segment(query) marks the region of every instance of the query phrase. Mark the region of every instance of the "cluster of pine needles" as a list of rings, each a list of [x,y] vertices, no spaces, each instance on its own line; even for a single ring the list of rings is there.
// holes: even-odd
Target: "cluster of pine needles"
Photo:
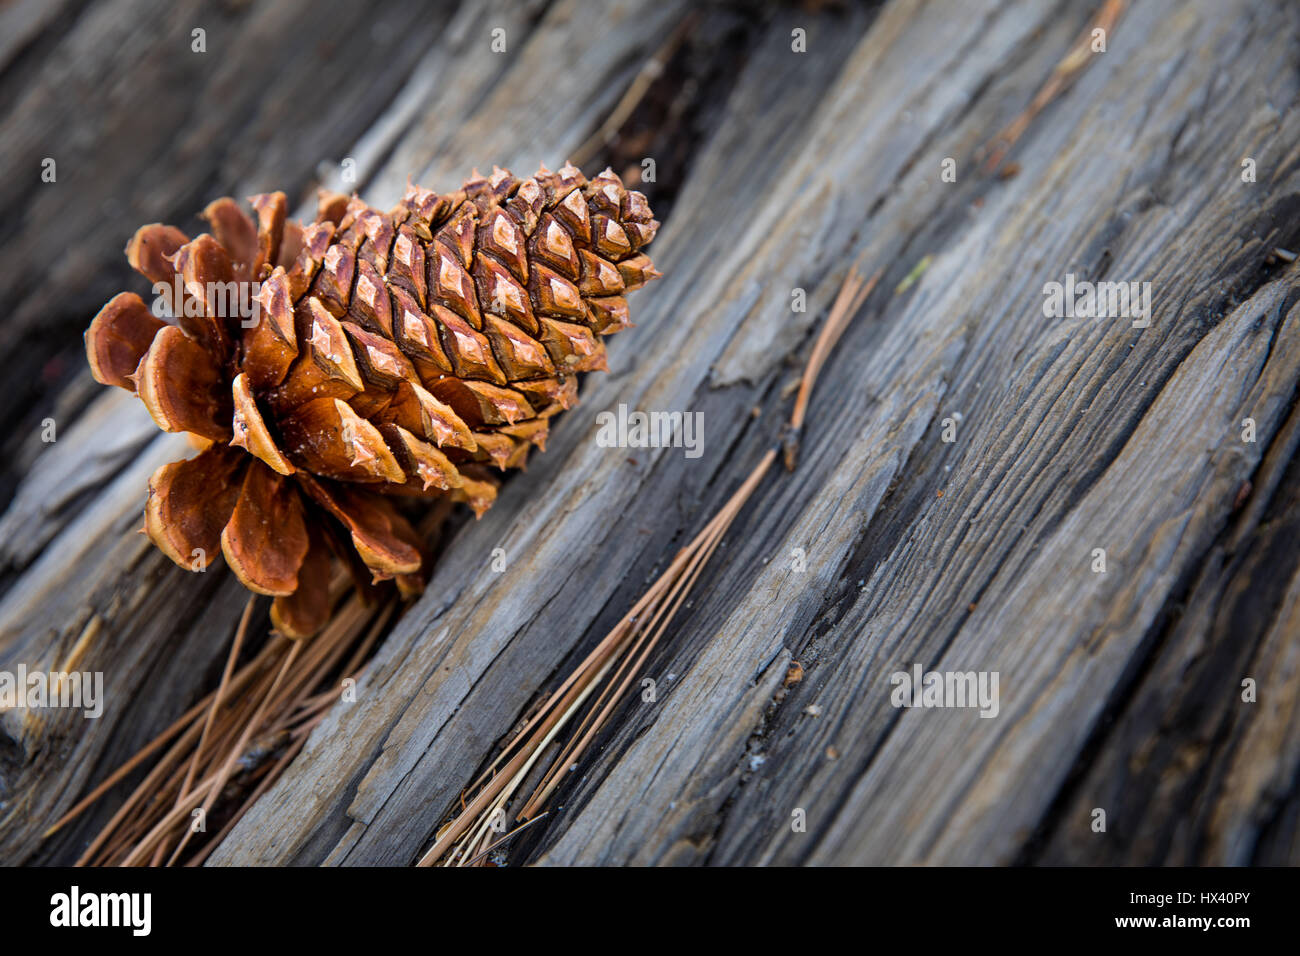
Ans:
[[[326,629],[308,641],[297,641],[274,633],[240,665],[258,599],[251,597],[239,622],[218,687],[102,782],[45,833],[53,835],[155,756],[153,765],[77,860],[77,866],[124,866],[201,865],[244,814],[289,765],[332,704],[339,700],[343,678],[356,676],[393,615],[397,601],[369,602],[353,591],[345,598],[350,584],[342,579],[335,583],[341,602]],[[224,820],[220,828],[209,830],[209,821]]]

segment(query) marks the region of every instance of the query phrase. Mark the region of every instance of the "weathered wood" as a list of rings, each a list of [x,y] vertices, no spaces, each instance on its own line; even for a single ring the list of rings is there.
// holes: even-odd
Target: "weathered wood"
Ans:
[[[1264,287],[1234,312],[1230,305],[1257,288],[1271,243],[1292,241],[1296,228],[1282,217],[1295,191],[1294,117],[1278,117],[1269,104],[1295,86],[1286,51],[1295,27],[1250,21],[1223,4],[1212,10],[1142,4],[1113,33],[1109,50],[1020,146],[1021,175],[1004,185],[979,184],[980,210],[955,222],[933,185],[903,186],[866,228],[897,241],[906,221],[949,220],[916,251],[936,258],[910,299],[884,308],[879,335],[846,338],[837,366],[855,370],[846,400],[826,388],[813,412],[828,434],[804,451],[813,495],[784,539],[750,527],[781,561],[794,546],[808,549],[810,584],[773,565],[708,625],[708,645],[689,669],[672,663],[680,689],[610,744],[621,759],[591,770],[543,857],[547,862],[1010,862],[1021,858],[1037,826],[1069,835],[1078,860],[1136,861],[1131,844],[1101,850],[1110,838],[1091,832],[1091,808],[1103,806],[1122,835],[1143,801],[1107,777],[1108,799],[1078,787],[1072,808],[1054,807],[1090,746],[1104,746],[1111,712],[1147,683],[1134,683],[1152,649],[1153,629],[1173,612],[1294,399],[1296,376],[1294,278]],[[1268,708],[1240,710],[1240,673],[1228,670],[1181,701],[1233,711],[1256,725],[1255,774],[1278,789],[1245,782],[1234,792],[1183,788],[1179,800],[1209,802],[1191,861],[1243,862],[1217,834],[1294,787],[1293,756]],[[1120,320],[1044,321],[1040,284],[1068,272],[1150,280],[1156,292],[1153,326],[1139,333]],[[888,676],[917,662],[933,669],[1000,671],[1003,703],[997,720],[980,720],[972,711],[898,711],[890,706]],[[870,116],[908,109],[888,84],[921,22],[891,36],[885,12],[866,42],[879,44],[853,87],[882,93]],[[915,161],[926,172],[997,125],[975,103]],[[1283,714],[1296,706],[1290,679],[1251,668]],[[1131,760],[1169,732],[1148,720],[1112,761]],[[789,656],[802,660],[807,678],[768,711]],[[1228,66],[1242,55],[1284,89],[1262,91]],[[1240,156],[1253,155],[1267,171],[1259,191],[1240,182]],[[938,419],[962,412],[958,443],[941,445]],[[1261,425],[1259,444],[1242,444],[1240,422],[1248,414]],[[771,660],[750,686],[720,677]],[[1163,780],[1182,757],[1173,747],[1148,773]],[[1093,547],[1109,551],[1108,575],[1090,572]],[[1160,833],[1173,834],[1186,820],[1171,812],[1159,817]],[[1019,85],[1014,72],[995,79],[987,98]],[[742,725],[724,745],[700,729]],[[1296,636],[1284,607],[1267,627]],[[1222,61],[1194,64],[1176,52],[1192,48]],[[807,833],[790,828],[796,807],[807,815]],[[817,456],[833,456],[834,471],[819,478]],[[755,562],[764,550],[746,546],[736,562]]]
[[[1300,278],[1269,255],[1300,240],[1295,10],[1240,1],[1133,3],[1073,87],[1034,120],[1011,154],[1019,173],[1002,177],[979,168],[980,149],[1031,101],[1096,11],[1052,0],[935,5],[903,0],[872,11],[775,11],[751,26],[738,75],[696,94],[708,130],[692,148],[654,255],[666,277],[632,302],[638,327],[611,343],[611,373],[585,382],[583,401],[484,519],[456,534],[426,594],[393,629],[361,682],[356,702],[335,707],[288,771],[210,858],[210,864],[410,864],[528,705],[602,635],[776,439],[797,362],[850,262],[883,278],[829,362],[813,400],[798,471],[769,476],[700,580],[695,597],[648,668],[658,699],[629,701],[556,797],[557,812],[509,845],[512,863],[1295,863],[1300,847],[1298,640],[1300,636],[1300,411]],[[92,647],[124,695],[150,681],[190,680],[94,728],[13,728],[3,756],[5,858],[67,859],[78,837],[36,850],[39,832],[90,780],[205,682],[241,602],[227,575],[172,572],[128,531],[144,474],[174,451],[125,403],[103,399],[34,464],[3,524],[12,584],[0,607],[0,666],[25,654],[59,660],[97,614],[106,638]],[[440,186],[475,164],[557,162],[597,128],[635,72],[687,14],[689,3],[621,6],[565,0],[517,14],[465,5],[354,148],[370,199],[392,200],[409,175]],[[918,663],[932,670],[998,671],[1000,713],[893,708],[889,675]],[[597,446],[595,415],[618,406],[705,413],[704,454]],[[1065,277],[1151,282],[1153,320],[1044,318],[1042,284]],[[129,630],[199,597],[195,621]],[[487,53],[487,30],[500,23],[521,40],[506,57]],[[687,46],[724,43],[710,21]],[[1241,181],[1241,158],[1255,159],[1259,182]],[[808,54],[791,51],[794,28],[807,30]],[[808,311],[791,312],[792,289],[807,290]],[[1093,808],[1107,810],[1108,832],[1091,831]],[[1258,703],[1242,701],[1243,678],[1257,681]],[[956,159],[957,182],[940,181],[944,159]],[[1093,549],[1106,549],[1107,572],[1093,573]],[[490,570],[495,547],[506,549],[506,571]],[[783,687],[794,660],[803,680]]]

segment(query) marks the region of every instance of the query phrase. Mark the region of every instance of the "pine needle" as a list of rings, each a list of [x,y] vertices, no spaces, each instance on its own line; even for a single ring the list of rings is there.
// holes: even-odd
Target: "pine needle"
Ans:
[[[251,599],[240,618],[218,687],[84,797],[47,832],[47,837],[60,830],[152,758],[155,763],[81,855],[77,866],[201,864],[260,796],[275,782],[306,742],[307,736],[339,698],[339,679],[356,676],[398,607],[394,599],[369,607],[355,593],[341,602],[327,628],[306,642],[273,635],[244,666],[236,666],[248,638],[256,601]],[[226,823],[212,836],[191,828],[191,814],[201,807],[203,821],[220,812]],[[333,587],[336,602],[350,589],[341,577]]]
[[[982,151],[986,157],[983,164],[984,172],[991,173],[999,168],[1003,160],[1036,118],[1056,97],[1069,88],[1092,60],[1092,39],[1094,30],[1101,29],[1108,35],[1123,13],[1128,0],[1105,0],[1097,15],[1072,46],[1034,97],[1029,106],[1004,127]]]

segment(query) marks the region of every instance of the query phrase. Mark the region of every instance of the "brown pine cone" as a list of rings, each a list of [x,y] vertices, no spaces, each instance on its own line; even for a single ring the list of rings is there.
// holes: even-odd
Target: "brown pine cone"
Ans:
[[[658,275],[642,250],[658,229],[646,201],[609,170],[590,181],[568,165],[521,181],[499,168],[445,197],[414,186],[388,214],[341,195],[322,193],[316,220],[305,227],[287,220],[283,192],[251,197],[257,224],[230,197],[215,201],[203,211],[212,231],[191,239],[173,226],[142,226],[126,248],[130,264],[155,284],[155,311],[134,293],[120,293],[101,310],[86,333],[87,355],[96,380],[136,392],[162,430],[191,432],[205,448],[196,457],[163,466],[151,477],[145,528],[156,545],[181,566],[201,571],[220,549],[248,589],[276,597],[271,614],[278,629],[294,637],[312,634],[328,619],[332,555],[409,590],[420,588],[427,568],[420,541],[397,502],[448,494],[481,514],[497,495],[491,471],[522,466],[531,444],[543,448],[550,416],[576,403],[576,373],[607,367],[601,337],[629,326],[625,294]],[[251,283],[261,283],[249,316],[236,307]]]

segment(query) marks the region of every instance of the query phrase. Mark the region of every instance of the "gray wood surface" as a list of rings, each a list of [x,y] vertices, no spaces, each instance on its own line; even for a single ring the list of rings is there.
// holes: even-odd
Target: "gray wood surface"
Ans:
[[[736,523],[646,674],[658,682],[655,703],[631,699],[558,793],[552,816],[509,844],[511,864],[981,863],[1294,863],[1299,859],[1300,417],[1300,317],[1295,270],[1270,255],[1300,242],[1296,46],[1300,13],[1282,3],[1136,0],[1074,84],[1029,124],[1002,176],[979,167],[980,150],[1030,102],[1098,11],[1092,3],[971,1],[825,9],[705,10],[624,138],[596,159],[635,163],[634,132],[672,174],[647,187],[666,221],[652,250],[664,278],[632,299],[635,328],[611,341],[609,374],[587,378],[582,401],[484,519],[456,533],[425,596],[391,629],[351,703],[336,706],[286,773],[208,860],[212,864],[410,864],[528,706],[599,638],[738,484],[778,434],[799,364],[850,263],[883,278],[829,361],[811,406],[798,471],[770,475]],[[63,399],[77,414],[55,444],[18,461],[25,473],[1,525],[7,589],[0,601],[0,663],[62,660],[91,625],[88,659],[105,669],[112,702],[103,719],[28,725],[0,715],[0,841],[6,862],[73,857],[96,820],[42,845],[43,827],[212,680],[243,599],[225,571],[185,575],[135,536],[147,473],[176,452],[126,395]],[[264,167],[302,183],[329,147],[357,157],[365,195],[382,206],[412,177],[435,188],[454,184],[470,167],[555,165],[580,147],[693,6],[559,0],[525,7],[469,4],[441,19],[425,17],[358,112],[300,120],[317,138]],[[919,663],[928,669],[999,672],[1000,713],[891,707],[889,675]],[[597,447],[596,414],[618,407],[704,412],[705,453]],[[1065,277],[1151,282],[1152,321],[1044,317],[1042,285]],[[157,200],[201,204],[240,178],[227,170]],[[79,255],[100,255],[104,236],[77,237]],[[513,39],[506,55],[487,49],[494,26]],[[807,30],[808,53],[791,52],[793,29]],[[807,290],[808,311],[791,312],[792,289]],[[1255,159],[1257,182],[1241,182],[1242,158]],[[1107,573],[1092,572],[1093,549],[1107,550]],[[940,181],[944,159],[956,159],[957,182]],[[1257,702],[1242,701],[1244,678],[1257,682]],[[1094,809],[1106,810],[1107,832],[1092,831]],[[784,687],[792,661],[804,678]]]

